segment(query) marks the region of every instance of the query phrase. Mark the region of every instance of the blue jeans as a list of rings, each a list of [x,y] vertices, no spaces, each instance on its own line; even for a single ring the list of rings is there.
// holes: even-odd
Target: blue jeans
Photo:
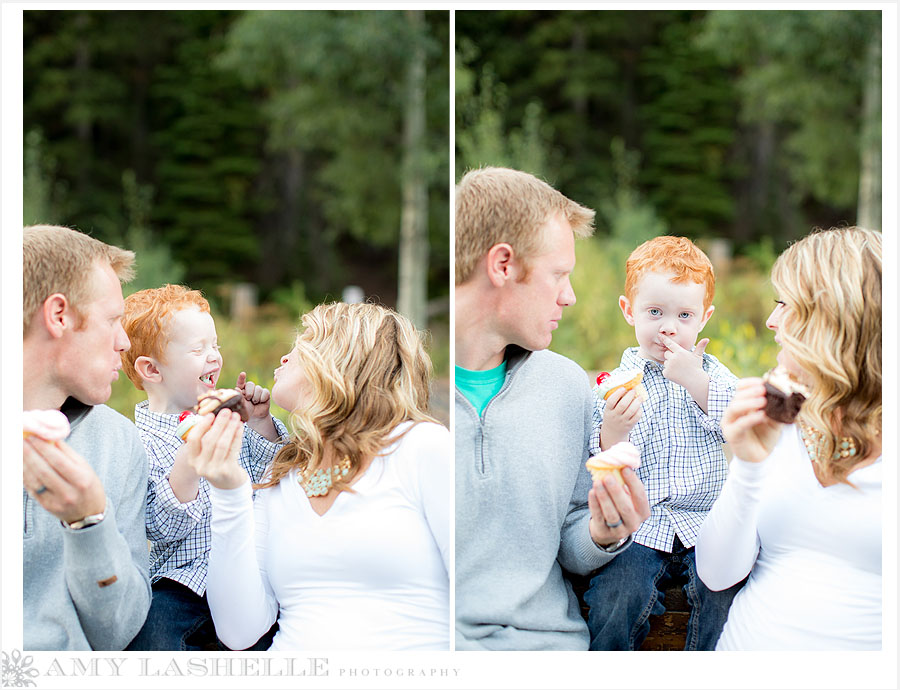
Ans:
[[[585,594],[585,602],[589,605],[588,625],[591,637],[590,650],[639,650],[650,629],[649,616],[665,613],[663,601],[665,587],[673,577],[680,574],[688,578],[684,588],[691,609],[684,650],[713,650],[721,633],[732,601],[743,582],[719,593],[708,589],[697,576],[694,549],[685,547],[676,536],[673,552],[669,553],[634,543],[605,566],[593,577]]]
[[[163,577],[152,585],[152,601],[146,621],[137,635],[127,647],[126,651],[147,651],[151,650],[180,651],[228,650],[217,638],[206,596],[200,596],[182,584]],[[277,628],[276,624],[254,645],[248,650],[261,651],[268,649]]]

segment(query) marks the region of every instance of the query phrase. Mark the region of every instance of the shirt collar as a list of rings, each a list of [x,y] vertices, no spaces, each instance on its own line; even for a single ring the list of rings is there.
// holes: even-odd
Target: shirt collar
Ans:
[[[60,411],[64,413],[69,421],[71,427],[73,428],[78,425],[83,418],[92,410],[92,406],[87,405],[69,395],[60,408]]]
[[[149,410],[149,400],[144,400],[135,405],[135,423],[138,428],[146,430],[151,430],[163,433],[164,435],[173,433],[179,423],[178,418],[179,415],[174,413],[158,413]]]
[[[662,366],[657,362],[651,359],[640,356],[638,347],[632,347],[626,349],[623,353],[620,365],[621,369],[640,369],[645,372],[656,371],[661,371]]]

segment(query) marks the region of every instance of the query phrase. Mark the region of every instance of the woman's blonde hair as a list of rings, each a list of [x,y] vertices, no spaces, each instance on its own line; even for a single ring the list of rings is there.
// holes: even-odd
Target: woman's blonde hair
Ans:
[[[293,468],[315,470],[322,464],[327,447],[338,460],[348,457],[352,468],[346,477],[333,483],[336,490],[345,490],[365,458],[378,455],[400,437],[393,431],[403,422],[435,421],[428,413],[432,365],[420,334],[407,318],[390,309],[374,304],[331,303],[318,306],[301,318],[302,328],[295,343],[299,363],[311,388],[310,400],[291,412],[292,439],[275,457],[267,481],[257,488],[274,486]]]
[[[791,246],[777,259],[772,271],[772,282],[786,308],[778,328],[783,348],[809,376],[811,395],[802,408],[800,419],[818,432],[824,440],[819,463],[824,475],[846,484],[849,471],[877,445],[882,429],[882,237],[880,232],[852,227],[814,232]],[[857,454],[846,458],[831,459],[837,443],[841,436],[849,436],[856,442]]]

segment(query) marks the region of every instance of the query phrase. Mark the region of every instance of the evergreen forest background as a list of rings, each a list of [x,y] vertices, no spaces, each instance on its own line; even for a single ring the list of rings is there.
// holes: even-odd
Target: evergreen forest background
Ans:
[[[788,244],[814,229],[857,224],[881,231],[881,13],[877,11],[743,11],[709,10],[593,11],[457,11],[455,15],[456,176],[483,164],[508,166],[537,174],[573,199],[598,211],[595,237],[576,243],[577,265],[572,280],[578,301],[566,311],[550,348],[573,358],[591,372],[617,367],[622,350],[637,343],[618,309],[627,255],[642,241],[661,234],[688,235],[708,252],[717,270],[716,312],[701,335],[713,339],[708,349],[740,376],[758,375],[775,364],[776,347],[764,323],[775,298],[767,279],[773,261]]]
[[[268,387],[280,356],[290,349],[299,315],[321,301],[342,299],[346,285],[358,286],[366,297],[399,309],[428,331],[437,374],[446,380],[449,354],[449,11],[170,11],[28,10],[24,13],[24,222],[67,225],[137,252],[137,277],[124,292],[177,282],[202,290],[212,304],[225,363],[220,385],[231,385],[239,370]],[[122,376],[109,404],[130,417],[142,395]]]

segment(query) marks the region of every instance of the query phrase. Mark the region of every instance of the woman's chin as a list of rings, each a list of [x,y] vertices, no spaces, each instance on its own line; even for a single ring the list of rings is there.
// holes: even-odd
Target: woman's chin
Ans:
[[[785,351],[781,348],[776,357],[776,361],[779,366],[786,370],[793,379],[798,382],[808,386],[809,384],[808,380],[809,378],[805,371],[801,369]]]

